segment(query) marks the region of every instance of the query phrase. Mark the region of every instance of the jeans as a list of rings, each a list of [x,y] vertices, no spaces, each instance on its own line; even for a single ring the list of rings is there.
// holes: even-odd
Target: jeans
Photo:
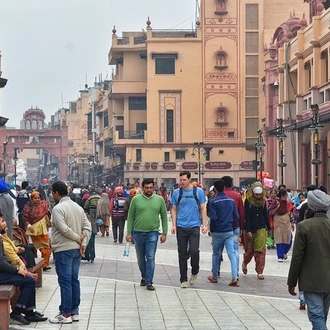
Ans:
[[[234,230],[233,235],[234,233],[233,238],[234,250],[236,258],[237,264],[237,279],[239,276],[239,243],[238,241],[240,232],[240,228],[238,227]]]
[[[81,260],[81,257],[79,249],[72,249],[54,253],[56,271],[58,278],[58,282],[60,286],[61,302],[59,309],[60,313],[65,315],[68,314],[79,314],[80,296],[80,291],[79,272]]]
[[[154,272],[155,268],[155,256],[157,247],[158,239],[158,235],[159,235],[158,231],[145,232],[141,232],[135,231],[134,234],[135,247],[137,258],[139,268],[141,273],[141,277],[145,280],[146,285],[149,285],[153,283]]]
[[[308,317],[310,322],[312,323],[312,330],[326,330],[328,329],[326,325],[328,312],[329,312],[330,300],[330,293],[322,293],[310,292],[304,291],[304,296],[307,306]]]
[[[191,271],[192,275],[197,275],[199,271],[199,267],[200,253],[199,249],[200,241],[200,227],[186,228],[178,227],[176,232],[177,236],[178,252],[179,259],[180,277],[180,282],[188,282],[187,271],[188,269],[187,262],[190,256],[190,261],[192,270]]]
[[[0,274],[0,284],[11,284],[16,286],[20,288],[20,293],[17,301],[16,306],[25,310],[28,311],[35,309],[36,299],[36,295],[35,286],[36,282],[35,279],[29,276],[24,277],[24,276],[17,274],[4,272]]]
[[[220,268],[221,264],[220,258],[220,254],[224,247],[225,246],[231,265],[231,271],[232,279],[236,280],[238,278],[237,265],[237,259],[235,255],[233,238],[234,236],[233,231],[228,232],[212,232],[212,245],[213,249],[212,258],[212,274],[213,278],[217,278],[218,272]]]

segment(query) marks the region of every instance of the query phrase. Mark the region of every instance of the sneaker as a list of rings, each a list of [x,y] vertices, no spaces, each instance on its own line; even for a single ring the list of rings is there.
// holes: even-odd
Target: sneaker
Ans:
[[[152,284],[148,284],[150,285],[147,285],[147,290],[150,291],[154,291],[155,289],[155,288]]]
[[[71,314],[72,322],[78,322],[79,320],[79,314]]]
[[[302,310],[306,310],[306,308],[305,303],[300,303],[300,305],[299,309]]]
[[[283,259],[278,259],[278,262],[282,263],[283,261]]]
[[[287,260],[288,259],[288,255],[286,254],[284,254],[284,260]]]
[[[190,277],[189,283],[190,285],[194,285],[197,281],[197,274],[195,275],[191,275],[191,279]]]
[[[53,318],[50,318],[49,321],[50,323],[61,324],[67,324],[72,323],[72,318],[70,314],[68,315],[59,314]]]
[[[183,288],[188,288],[188,283],[189,282],[185,281],[183,282],[182,282],[180,287]]]
[[[108,237],[109,236],[109,232],[106,232],[106,236]]]
[[[208,275],[208,280],[212,283],[218,283],[218,280],[216,278],[212,278],[214,277],[210,275],[209,277]]]
[[[217,277],[220,278],[220,271],[218,271]]]
[[[146,284],[145,279],[142,278],[140,282],[140,286],[146,286]]]

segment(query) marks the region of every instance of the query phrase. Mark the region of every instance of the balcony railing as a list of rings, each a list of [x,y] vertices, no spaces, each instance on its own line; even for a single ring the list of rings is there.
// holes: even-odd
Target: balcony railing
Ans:
[[[122,38],[118,38],[117,41],[117,45],[128,45],[129,43],[129,37],[124,37]]]
[[[144,131],[132,131],[120,130],[122,131],[118,131],[119,140],[120,139],[144,139]]]
[[[197,33],[196,30],[190,30],[192,29],[188,30],[152,30],[152,37],[165,38],[195,38],[197,37]]]

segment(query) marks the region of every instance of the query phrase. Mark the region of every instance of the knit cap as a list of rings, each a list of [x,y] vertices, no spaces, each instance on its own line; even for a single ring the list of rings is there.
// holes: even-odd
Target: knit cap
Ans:
[[[317,212],[318,211],[328,211],[328,210],[330,206],[330,196],[329,196],[317,188],[316,190],[310,191],[308,193],[308,199],[307,203],[310,209]]]

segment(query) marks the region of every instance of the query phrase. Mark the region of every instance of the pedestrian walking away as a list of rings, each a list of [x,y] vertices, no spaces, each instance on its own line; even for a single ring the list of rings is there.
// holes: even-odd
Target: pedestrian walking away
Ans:
[[[154,183],[153,179],[145,179],[142,183],[142,187],[143,193],[133,197],[129,206],[126,241],[129,242],[132,240],[132,231],[134,227],[134,235],[135,247],[139,269],[141,274],[140,286],[146,286],[147,290],[152,291],[156,289],[153,285],[153,281],[155,266],[155,256],[156,252],[160,226],[160,220],[162,225],[162,230],[160,238],[160,242],[165,243],[168,229],[167,211],[164,199],[160,196],[154,193]]]
[[[206,198],[203,189],[192,185],[191,182],[191,173],[188,171],[184,171],[180,173],[180,183],[181,187],[174,190],[171,199],[171,210],[172,226],[171,230],[172,234],[176,234],[178,247],[178,252],[180,276],[181,288],[188,288],[188,267],[187,262],[190,257],[191,271],[191,276],[189,282],[190,285],[194,285],[197,280],[197,276],[199,272],[200,252],[200,231],[202,225],[202,233],[206,235],[207,231]]]
[[[58,181],[52,185],[53,196],[56,204],[52,212],[52,218],[51,241],[54,252],[54,257],[57,276],[60,289],[61,302],[59,308],[59,314],[49,320],[52,323],[71,323],[79,320],[79,309],[81,297],[79,276],[79,272],[81,260],[81,256],[84,256],[87,244],[92,232],[91,225],[83,209],[76,203],[71,200],[67,195],[67,187],[64,182]]]

